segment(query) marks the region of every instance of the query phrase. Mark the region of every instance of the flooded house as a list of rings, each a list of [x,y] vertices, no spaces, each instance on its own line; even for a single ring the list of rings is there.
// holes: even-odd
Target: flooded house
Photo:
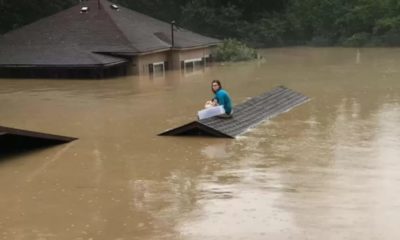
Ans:
[[[220,40],[204,36],[175,26],[174,22],[170,23],[164,22],[104,0],[86,0],[68,9],[25,26],[0,36],[0,77],[17,77],[82,78],[100,78],[134,74],[139,75],[149,75],[162,73],[167,70],[180,70],[185,71],[204,66],[210,60],[212,48],[218,44]]]

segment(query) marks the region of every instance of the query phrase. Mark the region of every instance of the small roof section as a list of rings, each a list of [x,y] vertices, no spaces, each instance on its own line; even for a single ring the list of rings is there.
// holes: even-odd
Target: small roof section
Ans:
[[[139,55],[159,51],[165,51],[173,49],[182,49],[212,46],[220,42],[216,39],[203,36],[186,30],[176,29],[174,35],[174,48],[172,48],[170,36],[171,28],[170,24],[120,6],[116,9],[111,2],[100,0],[100,10],[97,0],[88,0],[68,9],[0,36],[0,66],[17,66],[21,65],[30,66],[75,66],[80,65],[90,66],[115,64],[127,61],[123,58],[107,56],[108,54],[117,55]],[[81,11],[84,6],[87,10]]]
[[[0,126],[0,136],[10,135],[14,136],[18,136],[30,138],[40,139],[57,142],[58,143],[65,143],[77,140],[77,138],[64,136],[57,135],[45,133],[31,131],[13,128],[8,127]]]

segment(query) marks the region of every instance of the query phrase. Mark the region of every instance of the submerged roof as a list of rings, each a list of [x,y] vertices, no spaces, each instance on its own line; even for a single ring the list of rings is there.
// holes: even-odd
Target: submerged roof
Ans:
[[[232,118],[222,118],[214,117],[192,122],[171,130],[161,133],[160,135],[165,136],[202,135],[229,138],[233,138],[245,132],[249,129],[256,126],[266,120],[288,111],[293,108],[307,102],[309,98],[300,93],[294,91],[282,86],[281,86],[249,100],[234,107]]]
[[[27,150],[31,150],[37,148],[54,145],[66,143],[76,140],[76,138],[69,137],[50,134],[43,133],[11,128],[0,126],[0,159],[2,156],[2,154],[6,154],[16,152],[21,152]]]
[[[13,128],[8,127],[0,126],[0,136],[10,135],[21,136],[29,138],[45,139],[46,140],[58,142],[63,143],[70,142],[78,139],[76,138],[70,137],[57,135],[44,133],[31,131]]]
[[[61,12],[0,36],[0,65],[12,66],[17,65],[36,66],[63,65],[67,66],[86,65],[95,65],[116,64],[127,60],[123,58],[106,56],[111,53],[115,55],[138,55],[158,51],[164,51],[172,49],[170,33],[171,29],[170,24],[120,6],[116,9],[111,7],[112,3],[105,0],[100,0],[101,9],[98,9],[98,0],[88,0]],[[207,37],[185,30],[174,30],[174,49],[184,49],[216,45],[220,40]],[[88,7],[88,12],[81,12],[82,7]]]

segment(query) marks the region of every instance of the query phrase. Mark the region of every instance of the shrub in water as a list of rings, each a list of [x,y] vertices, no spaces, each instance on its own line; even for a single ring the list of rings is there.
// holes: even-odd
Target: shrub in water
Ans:
[[[343,43],[344,46],[351,47],[358,47],[366,45],[369,41],[371,36],[369,35],[371,34],[363,32],[361,33],[357,33],[346,39]]]
[[[257,53],[255,49],[250,48],[243,43],[237,40],[233,39],[226,39],[223,43],[216,48],[213,53],[214,56],[217,61],[242,61],[249,60],[257,58]]]
[[[387,33],[383,36],[383,40],[386,46],[391,46],[395,47],[400,46],[400,31],[391,31]]]
[[[313,37],[308,43],[308,45],[319,47],[324,47],[333,45],[333,40],[327,37],[317,36],[315,37]]]

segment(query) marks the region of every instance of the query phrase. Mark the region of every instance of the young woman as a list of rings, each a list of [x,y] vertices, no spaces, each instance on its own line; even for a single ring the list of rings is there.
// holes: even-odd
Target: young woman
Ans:
[[[211,101],[207,101],[205,106],[206,108],[214,106],[222,105],[224,108],[226,116],[231,116],[232,112],[232,102],[230,97],[227,91],[223,89],[221,84],[219,80],[213,80],[211,84],[212,91],[215,95],[213,99]]]

